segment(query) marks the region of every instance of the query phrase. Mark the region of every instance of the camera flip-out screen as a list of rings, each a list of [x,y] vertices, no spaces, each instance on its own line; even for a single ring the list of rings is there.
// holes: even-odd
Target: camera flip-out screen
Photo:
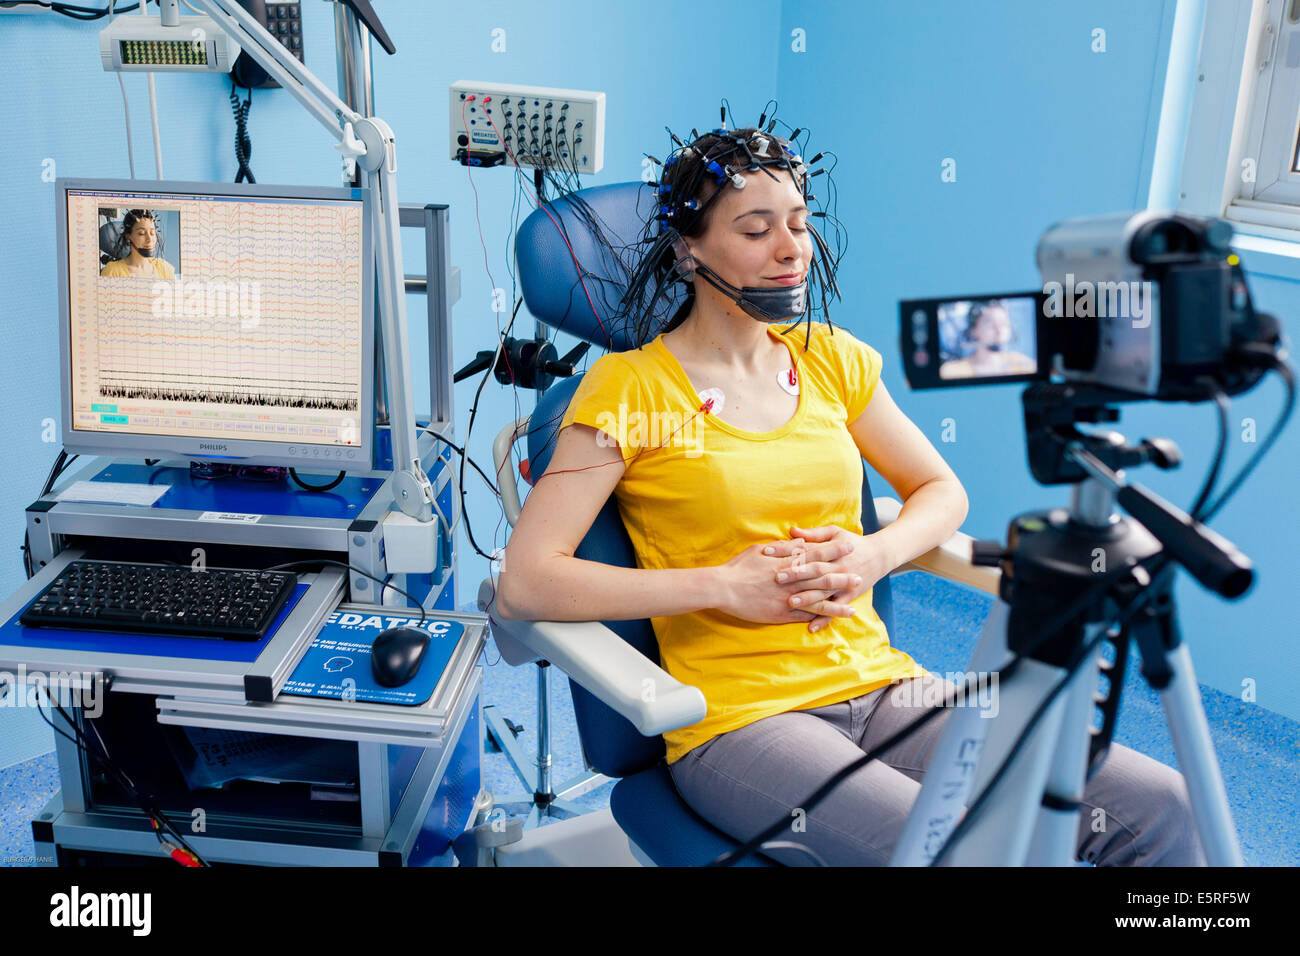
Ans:
[[[957,298],[909,300],[900,303],[901,351],[909,384],[915,389],[1030,381],[1047,378],[1047,369],[1040,355],[1039,336],[1043,298],[1041,294],[1020,292],[992,296],[985,294]]]

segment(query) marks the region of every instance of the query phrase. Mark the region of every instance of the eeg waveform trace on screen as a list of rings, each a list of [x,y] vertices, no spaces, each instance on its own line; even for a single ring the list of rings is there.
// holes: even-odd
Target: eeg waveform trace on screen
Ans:
[[[360,200],[171,192],[161,183],[135,191],[69,187],[66,192],[68,400],[72,430],[110,436],[168,436],[203,440],[194,453],[249,452],[248,441],[294,446],[291,455],[353,459],[366,442],[369,350],[364,205]],[[146,229],[139,249],[121,235],[123,222],[143,219],[155,228],[152,251]]]

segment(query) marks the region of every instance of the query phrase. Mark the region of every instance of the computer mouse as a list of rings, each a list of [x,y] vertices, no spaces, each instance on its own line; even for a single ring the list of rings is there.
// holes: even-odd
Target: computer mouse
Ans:
[[[404,685],[414,677],[418,670],[431,639],[426,631],[409,626],[386,629],[378,635],[373,642],[371,655],[372,671],[376,681],[382,686],[393,687]]]

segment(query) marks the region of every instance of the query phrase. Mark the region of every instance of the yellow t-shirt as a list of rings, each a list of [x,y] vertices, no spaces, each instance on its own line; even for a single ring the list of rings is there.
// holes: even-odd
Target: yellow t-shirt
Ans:
[[[127,278],[132,277],[125,260],[112,260],[103,267],[100,273],[100,277]],[[155,257],[148,260],[152,266],[158,279],[170,281],[175,280],[175,273],[171,264],[164,259]]]
[[[813,323],[782,332],[769,325],[768,333],[786,344],[799,375],[799,405],[792,419],[774,432],[746,432],[704,412],[691,418],[703,403],[679,362],[658,337],[640,348],[601,356],[584,375],[561,422],[561,429],[575,422],[598,428],[619,443],[628,468],[613,492],[641,569],[720,566],[757,541],[789,540],[789,525],[816,527],[834,524],[861,535],[862,457],[846,425],[863,413],[881,376],[881,355],[843,329]],[[682,683],[700,688],[709,706],[703,721],[665,734],[669,764],[715,736],[778,713],[828,705],[865,694],[894,680],[929,673],[905,653],[892,647],[869,591],[854,601],[855,617],[835,617],[815,634],[802,622],[759,625],[713,609],[650,619],[660,647],[660,666]],[[804,352],[805,329],[811,336]]]

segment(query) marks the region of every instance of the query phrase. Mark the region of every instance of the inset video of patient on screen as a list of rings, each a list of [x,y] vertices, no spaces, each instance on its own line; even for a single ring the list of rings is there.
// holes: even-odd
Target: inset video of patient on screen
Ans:
[[[957,300],[940,305],[937,311],[940,355],[939,375],[941,379],[970,379],[1031,374],[1037,372],[1036,321],[1036,301],[1031,295],[977,300]]]
[[[339,446],[359,446],[363,382],[363,209],[361,203],[173,193],[121,192],[70,189],[67,196],[68,288],[72,423],[77,430],[222,439],[244,439]]]

